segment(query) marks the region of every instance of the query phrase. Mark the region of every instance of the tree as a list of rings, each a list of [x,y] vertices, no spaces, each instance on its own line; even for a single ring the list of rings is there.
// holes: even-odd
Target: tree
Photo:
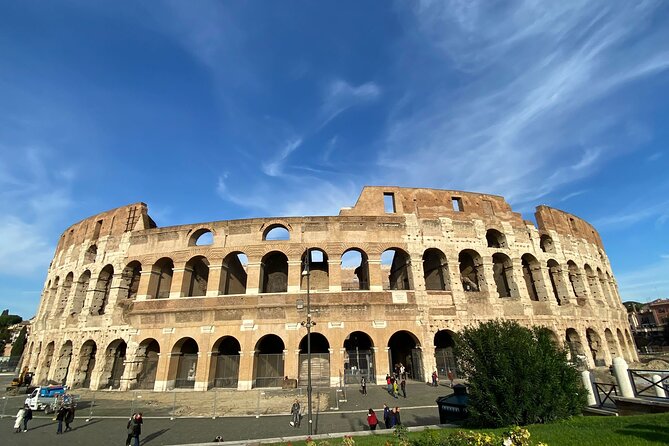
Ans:
[[[24,350],[26,341],[27,329],[24,325],[12,346],[10,356],[17,357],[21,356]]]
[[[525,328],[515,322],[495,320],[483,323],[475,327],[467,327],[456,336],[455,354],[460,368],[469,383],[469,406],[470,420],[474,425],[495,427],[550,422],[579,414],[586,403],[585,390],[582,386],[579,372],[567,362],[567,353],[563,346],[557,345],[550,330],[544,327]]]

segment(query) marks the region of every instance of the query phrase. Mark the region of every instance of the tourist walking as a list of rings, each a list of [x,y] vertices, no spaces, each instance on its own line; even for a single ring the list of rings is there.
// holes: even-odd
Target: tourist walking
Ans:
[[[75,415],[75,410],[74,406],[70,406],[67,410],[64,420],[66,428],[65,427],[65,432],[71,431],[72,429],[70,425],[74,421]]]
[[[136,413],[128,423],[128,432],[134,440],[134,446],[139,446],[140,442],[139,438],[141,434],[141,430],[143,422],[142,413]]]
[[[28,423],[33,417],[32,411],[29,405],[26,404],[24,407],[23,427],[23,431],[27,433],[28,427]]]
[[[366,378],[363,376],[361,379],[361,392],[365,397],[367,394],[367,387]]]
[[[394,421],[394,425],[401,425],[400,410],[400,408],[399,407],[395,407],[392,414]]]
[[[403,377],[400,384],[400,387],[404,398],[408,397],[407,396],[406,391],[406,381]]]
[[[387,374],[386,377],[387,386],[387,390],[389,394],[392,394],[392,383],[391,378],[389,374]]]
[[[378,420],[375,413],[371,407],[368,412],[367,419],[368,424],[370,428],[372,431],[376,430],[377,424],[378,424]]]
[[[17,433],[21,432],[21,428],[23,424],[25,415],[25,407],[21,407],[18,411],[16,415],[16,420],[14,425],[14,429],[15,433]]]
[[[137,413],[133,413],[130,417],[127,423],[126,430],[127,428],[127,437],[125,443],[126,446],[131,446],[131,443],[133,435],[132,422],[136,414]]]
[[[449,381],[450,379],[450,387],[453,388],[454,378],[454,374],[452,370],[450,369],[449,368],[447,374]]]
[[[290,425],[293,427],[299,427],[300,423],[300,405],[298,400],[296,399],[294,403],[292,404],[291,409],[291,418]]]
[[[385,404],[384,403],[383,414],[384,424],[386,428],[390,428],[391,426],[390,421],[391,423],[391,411],[389,407]]]
[[[67,413],[67,409],[63,406],[61,406],[58,410],[55,418],[58,423],[57,426],[57,430],[56,434],[62,434],[63,432],[62,428],[63,422]]]
[[[399,394],[399,387],[397,381],[394,381],[392,385],[393,387],[393,394],[392,394],[394,398],[398,398]]]
[[[432,386],[438,387],[438,375],[436,369],[432,374]]]

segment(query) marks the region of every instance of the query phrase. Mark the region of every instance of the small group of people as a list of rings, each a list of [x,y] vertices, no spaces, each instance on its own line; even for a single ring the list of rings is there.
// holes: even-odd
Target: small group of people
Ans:
[[[455,374],[452,369],[448,369],[447,372],[447,379],[448,377],[450,383],[450,387],[453,388],[455,376]],[[432,386],[438,387],[439,377],[439,376],[436,370],[432,373]]]
[[[392,409],[387,406],[387,404],[384,404],[383,411],[383,419],[385,428],[389,429],[401,424],[400,412],[400,408],[396,406],[396,407]],[[379,421],[374,410],[370,408],[367,415],[367,420],[370,430],[376,430]]]
[[[143,422],[143,416],[141,412],[133,413],[127,423],[127,436],[125,444],[127,446],[139,446],[140,442],[139,437],[141,434],[141,429]],[[130,444],[134,438],[134,445]]]
[[[63,423],[65,423],[65,432],[71,431],[72,429],[71,425],[75,418],[75,409],[74,405],[61,405],[56,412],[55,420],[58,422],[57,426],[57,430],[56,434],[63,434]]]
[[[399,398],[399,392],[401,391],[405,399],[407,397],[406,388],[406,378],[405,373],[401,375],[396,375],[394,372],[392,376],[388,374],[386,375],[387,389],[388,393],[395,398]]]
[[[28,423],[32,418],[32,411],[30,407],[26,404],[17,412],[16,419],[14,426],[15,433],[23,432],[27,432],[28,428]]]

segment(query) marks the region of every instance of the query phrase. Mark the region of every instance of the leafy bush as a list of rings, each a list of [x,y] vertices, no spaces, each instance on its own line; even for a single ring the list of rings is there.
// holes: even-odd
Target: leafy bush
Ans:
[[[533,444],[530,440],[530,433],[525,429],[518,427],[514,428],[500,435],[493,433],[483,433],[468,431],[455,431],[442,438],[435,431],[427,431],[422,433],[418,438],[412,442],[412,446],[530,446]],[[548,446],[540,442],[535,446]]]
[[[515,322],[495,320],[483,323],[475,327],[467,327],[457,335],[455,349],[457,361],[469,384],[469,404],[470,422],[476,425],[496,427],[550,422],[579,414],[586,404],[585,393],[581,383],[579,372],[567,363],[567,354],[565,349],[554,342],[551,331],[544,327],[525,328]]]

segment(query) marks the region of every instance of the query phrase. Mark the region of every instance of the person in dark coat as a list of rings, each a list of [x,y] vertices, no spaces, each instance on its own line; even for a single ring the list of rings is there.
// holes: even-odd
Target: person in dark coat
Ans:
[[[400,411],[400,407],[396,407],[393,409],[392,416],[394,423],[394,425],[401,425]]]
[[[389,407],[385,404],[384,403],[383,411],[383,415],[384,423],[386,428],[390,428],[391,426],[391,411]]]
[[[405,398],[407,397],[406,390],[406,381],[403,377],[400,383],[400,387],[403,394],[404,399]]]
[[[143,423],[142,415],[141,413],[137,413],[130,422],[129,427],[129,433],[131,429],[132,438],[134,438],[134,446],[139,446],[140,444],[139,436],[141,435],[141,427]]]
[[[65,432],[71,431],[72,429],[70,425],[74,420],[75,416],[75,409],[74,407],[70,407],[68,408],[64,418],[65,426],[66,424]]]
[[[63,433],[62,428],[63,422],[65,418],[67,413],[67,409],[65,407],[61,406],[58,410],[56,414],[56,418],[55,418],[58,422],[57,430],[56,434],[61,434]]]
[[[133,428],[132,426],[133,420],[137,413],[133,413],[129,419],[127,423],[127,437],[125,443],[126,446],[131,446],[131,443],[133,435]]]
[[[33,417],[32,411],[30,407],[26,404],[24,407],[25,415],[24,413],[23,424],[23,431],[27,433],[28,427],[28,423]]]

